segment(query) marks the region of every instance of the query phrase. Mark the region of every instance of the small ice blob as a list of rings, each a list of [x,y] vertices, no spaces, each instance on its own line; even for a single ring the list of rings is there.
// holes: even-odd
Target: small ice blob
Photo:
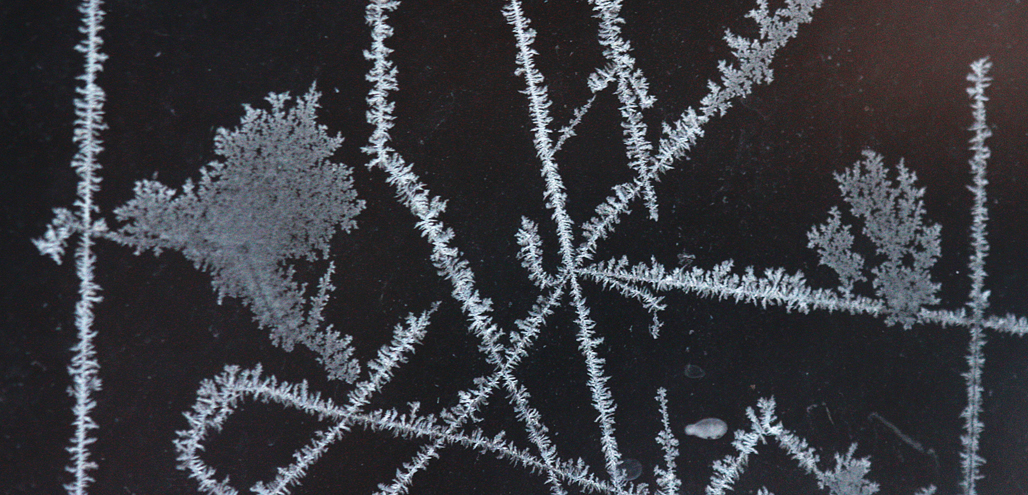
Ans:
[[[706,418],[685,427],[685,434],[695,436],[703,439],[714,440],[721,438],[727,431],[727,424],[722,420],[715,418]]]
[[[696,365],[692,364],[688,364],[685,368],[685,377],[692,379],[699,379],[704,378],[705,374],[704,370],[700,367]]]
[[[629,458],[625,458],[620,463],[618,467],[623,473],[626,481],[633,481],[641,476],[643,469],[641,462],[635,459]]]

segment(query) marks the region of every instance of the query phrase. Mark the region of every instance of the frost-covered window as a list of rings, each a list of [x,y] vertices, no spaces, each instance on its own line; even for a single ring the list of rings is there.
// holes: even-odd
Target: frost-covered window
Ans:
[[[738,1],[595,0],[414,2],[83,2],[9,9],[0,30],[25,48],[3,51],[11,95],[4,105],[13,164],[3,182],[9,203],[3,383],[0,389],[0,491],[15,493],[387,494],[468,493],[728,494],[1007,494],[1028,486],[1027,374],[1028,282],[1026,177],[1025,6],[1016,2]]]

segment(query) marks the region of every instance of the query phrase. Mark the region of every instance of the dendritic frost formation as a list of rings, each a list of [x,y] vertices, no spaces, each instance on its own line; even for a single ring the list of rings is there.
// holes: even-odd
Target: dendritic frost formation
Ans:
[[[199,185],[187,180],[179,192],[155,181],[145,180],[136,184],[135,198],[113,212],[126,225],[109,237],[138,251],[152,250],[158,255],[164,248],[180,251],[199,268],[208,271],[219,297],[239,297],[249,306],[261,327],[270,328],[272,340],[288,352],[299,342],[316,352],[330,377],[355,382],[360,366],[351,356],[350,336],[342,336],[329,326],[319,330],[334,268],[331,263],[305,316],[304,305],[308,303],[301,286],[293,280],[293,271],[283,265],[288,260],[302,258],[313,260],[327,257],[330,239],[337,230],[349,231],[357,225],[354,218],[361,210],[364,202],[357,200],[349,167],[328,161],[342,142],[342,137],[329,137],[324,126],[315,123],[319,95],[313,87],[287,113],[285,106],[289,100],[288,94],[272,94],[267,97],[272,112],[247,107],[239,130],[219,129],[215,139],[215,150],[225,161],[213,161],[202,171]]]
[[[407,494],[445,448],[486,451],[543,478],[551,493],[679,494],[682,484],[676,461],[683,453],[668,413],[667,390],[655,389],[661,424],[653,425],[663,462],[652,468],[653,488],[629,475],[617,436],[616,403],[602,351],[603,334],[583,293],[583,283],[595,283],[643,306],[652,315],[651,335],[660,338],[665,294],[675,292],[803,313],[826,311],[875,316],[911,331],[915,325],[959,326],[970,330],[961,478],[965,495],[974,495],[984,461],[980,455],[984,332],[1028,333],[1028,318],[990,315],[985,270],[987,253],[986,169],[990,156],[985,102],[991,64],[985,58],[971,64],[973,216],[969,268],[972,284],[966,308],[942,309],[931,271],[940,255],[941,226],[930,221],[915,174],[900,161],[894,175],[881,155],[869,150],[850,168],[835,175],[847,209],[830,208],[826,222],[809,230],[809,245],[838,277],[838,287],[813,287],[802,273],[779,268],[737,270],[730,259],[706,268],[689,262],[666,266],[656,259],[634,262],[627,257],[593,259],[633,206],[645,208],[651,220],[659,220],[656,184],[703,137],[705,127],[760,85],[772,83],[771,64],[778,52],[811,21],[822,0],[788,0],[774,10],[763,0],[748,15],[760,34],[752,39],[728,32],[724,38],[734,57],[719,64],[720,79],[708,83],[706,96],[664,127],[654,142],[642,113],[658,104],[623,32],[620,0],[591,0],[605,63],[583,81],[593,93],[558,130],[550,112],[551,94],[536,64],[536,34],[520,0],[510,0],[502,10],[517,52],[509,67],[521,81],[549,219],[523,218],[517,233],[518,258],[537,294],[534,307],[511,326],[496,319],[492,300],[480,292],[475,272],[454,241],[460,234],[442,220],[448,201],[433,193],[392,141],[398,69],[391,59],[389,14],[400,7],[400,1],[370,0],[365,11],[369,27],[367,121],[373,128],[363,148],[369,170],[383,174],[432,251],[428,260],[450,287],[453,302],[440,301],[407,315],[373,359],[361,364],[354,356],[353,337],[336,332],[322,315],[333,293],[330,240],[357,227],[363,207],[349,167],[331,160],[344,141],[316,121],[320,95],[313,86],[300,98],[271,92],[267,109],[248,107],[237,129],[218,129],[214,141],[215,160],[199,171],[199,179],[175,188],[153,180],[139,180],[133,199],[112,211],[118,227],[108,227],[92,197],[98,189],[104,93],[95,81],[104,59],[99,34],[103,17],[99,0],[86,0],[82,6],[86,70],[76,103],[75,141],[80,147],[72,163],[80,178],[76,211],[58,209],[49,230],[36,243],[41,252],[60,262],[68,239],[78,235],[77,270],[81,284],[76,316],[79,339],[70,368],[76,429],[72,437],[69,494],[86,494],[97,466],[89,453],[98,425],[91,417],[100,389],[92,307],[101,301],[93,276],[93,242],[108,239],[141,252],[178,251],[209,276],[216,295],[241,300],[274,343],[289,353],[298,343],[313,351],[329,378],[347,382],[350,392],[337,398],[266,374],[260,365],[246,370],[228,362],[221,373],[203,381],[174,443],[180,465],[205,494],[233,495],[241,489],[201,458],[206,445],[236,411],[255,401],[271,402],[306,413],[325,424],[272,478],[247,488],[258,494],[284,494],[302,484],[311,466],[355,426],[418,442],[418,452],[396,466],[396,477],[379,485],[379,494]],[[593,410],[582,422],[596,422],[603,465],[565,458],[524,382],[514,374],[557,311],[571,313]],[[457,394],[456,404],[428,413],[416,401],[405,411],[370,406],[375,397],[433,329],[431,318],[441,305],[456,304],[491,371]],[[775,442],[821,489],[836,495],[863,495],[877,492],[870,459],[856,457],[856,443],[827,469],[817,450],[777,421],[774,398],[765,398],[744,412],[751,426],[734,432],[735,454],[713,462],[706,494],[719,495],[733,489],[750,459]],[[609,92],[616,98],[630,179],[614,186],[589,221],[575,223],[568,213],[569,194],[559,155],[598,95]],[[506,428],[524,430],[527,446],[478,425],[485,403],[505,400],[517,419]],[[329,260],[327,270],[313,290],[296,280],[293,262]],[[709,417],[684,432],[713,440],[725,432],[725,422]],[[539,232],[547,225],[553,228],[557,249],[547,249]]]

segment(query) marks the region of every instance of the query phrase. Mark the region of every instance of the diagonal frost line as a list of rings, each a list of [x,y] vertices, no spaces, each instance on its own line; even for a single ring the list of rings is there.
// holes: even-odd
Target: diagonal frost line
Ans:
[[[407,356],[413,354],[415,345],[420,344],[427,331],[430,316],[438,309],[438,302],[417,317],[412,314],[408,315],[406,326],[398,324],[394,329],[392,341],[378,350],[376,359],[367,364],[372,373],[366,381],[359,383],[348,395],[348,404],[343,410],[341,420],[330,428],[317,433],[313,442],[294,454],[295,461],[286,468],[280,468],[276,477],[269,486],[260,481],[250,490],[259,495],[280,495],[288,492],[289,486],[297,484],[306,474],[308,468],[319,460],[328,447],[337,441],[350,429],[354,419],[370,401],[371,397],[382,389],[392,378],[394,370],[407,361]]]
[[[432,263],[454,284],[453,296],[462,303],[462,308],[471,320],[471,330],[482,339],[481,350],[487,354],[487,360],[500,368],[500,374],[516,403],[521,403],[521,389],[503,362],[500,333],[490,317],[491,303],[479,295],[475,287],[473,274],[465,260],[459,259],[459,252],[449,244],[454,234],[439,221],[438,217],[445,207],[445,202],[436,197],[432,197],[408,164],[387,145],[392,122],[393,103],[387,101],[388,92],[397,89],[395,80],[396,70],[386,58],[390,50],[384,46],[384,41],[391,33],[391,28],[385,24],[385,11],[396,9],[397,2],[377,2],[368,6],[368,19],[373,27],[373,49],[365,55],[376,63],[367,78],[376,84],[369,94],[368,120],[376,127],[366,152],[375,156],[369,166],[380,166],[389,173],[389,183],[398,189],[398,195],[419,219],[418,227],[433,245]],[[571,241],[571,223],[564,209],[564,188],[552,159],[554,151],[547,127],[550,122],[546,109],[549,103],[542,85],[542,77],[534,70],[530,45],[534,34],[528,27],[520,10],[520,3],[514,1],[505,10],[518,38],[520,75],[524,75],[529,87],[527,91],[534,121],[536,147],[543,162],[547,204],[557,223],[565,272],[561,278],[570,281],[580,329],[579,341],[590,371],[590,387],[593,391],[595,405],[601,412],[600,422],[608,424],[603,429],[608,468],[617,476],[616,464],[617,450],[613,437],[613,409],[602,372],[603,361],[592,352],[598,342],[592,335],[592,322],[585,307],[573,269]],[[435,455],[432,447],[419,453],[416,464],[422,465]],[[399,481],[398,490],[405,490],[409,482],[409,475],[418,470],[416,466]],[[633,196],[639,189],[619,191],[619,199]],[[481,402],[468,400],[468,412],[473,414]],[[531,426],[534,411],[522,411],[519,416],[528,419]],[[546,456],[548,450],[541,445],[541,452]]]
[[[542,173],[545,183],[544,198],[557,228],[562,264],[561,270],[570,285],[569,291],[577,314],[576,323],[579,328],[577,338],[589,378],[588,383],[601,432],[601,447],[605,456],[607,470],[617,487],[625,485],[624,474],[619,468],[621,457],[615,435],[614,405],[603,368],[604,360],[597,355],[597,348],[602,341],[593,330],[595,326],[589,315],[578,279],[574,275],[577,268],[574,253],[572,234],[573,223],[566,210],[566,196],[564,184],[553,156],[553,150],[548,127],[551,121],[548,109],[551,104],[543,77],[534,67],[534,56],[538,53],[531,47],[535,37],[535,31],[529,27],[529,21],[524,15],[519,0],[511,0],[505,7],[503,13],[514,32],[518,53],[516,57],[518,68],[514,74],[524,76],[526,88],[523,92],[528,98],[529,109],[534,126],[534,144],[542,165]]]
[[[601,442],[608,468],[617,485],[621,486],[621,476],[617,468],[620,458],[614,433],[614,408],[603,371],[604,361],[594,353],[601,339],[595,337],[591,320],[575,274],[583,262],[591,256],[597,241],[605,236],[622,215],[627,212],[629,202],[642,192],[644,196],[658,174],[670,168],[670,161],[677,158],[702,134],[702,126],[714,113],[727,111],[730,99],[748,94],[754,83],[771,81],[769,65],[776,50],[797,33],[799,22],[809,22],[812,9],[820,4],[820,0],[792,1],[769,20],[766,1],[759,0],[757,9],[749,14],[761,25],[761,38],[768,38],[765,43],[749,43],[740,37],[727,35],[727,40],[742,64],[741,70],[722,63],[720,69],[724,78],[724,88],[711,84],[712,95],[704,98],[702,118],[690,109],[673,133],[669,126],[664,129],[673,139],[661,141],[661,158],[667,157],[667,163],[660,161],[653,167],[640,166],[642,173],[633,183],[615,187],[616,197],[597,207],[600,218],[585,225],[586,240],[573,259],[571,223],[566,211],[564,186],[554,161],[548,126],[551,120],[548,110],[550,104],[542,75],[535,69],[533,57],[536,53],[531,47],[535,34],[524,17],[519,0],[511,0],[503,12],[514,29],[518,49],[516,74],[524,77],[534,129],[534,144],[542,165],[542,173],[546,185],[544,197],[556,223],[564,274],[569,275],[570,291],[577,315],[579,346],[586,360],[589,384],[601,429]],[[627,59],[628,46],[618,37],[617,3],[603,2],[597,5],[601,12],[601,41],[610,47],[607,56],[620,64],[621,73],[634,62]],[[649,144],[639,137],[641,118],[632,106],[628,104],[626,130],[630,150],[640,161]],[[619,92],[627,94],[621,99],[630,101],[627,77],[619,77]],[[639,75],[633,88],[641,98],[645,83]],[[791,22],[783,23],[778,20],[788,16]]]
[[[553,148],[553,154],[559,152],[566,140],[576,135],[574,130],[581,122],[583,118],[588,112],[596,98],[595,93],[588,101],[581,106],[575,109],[567,125],[560,130],[558,139]]]
[[[814,9],[820,7],[822,0],[790,0],[769,18],[766,0],[757,0],[758,8],[747,14],[760,25],[760,40],[749,40],[726,33],[726,39],[740,63],[738,69],[724,61],[718,66],[722,76],[721,83],[707,82],[710,92],[702,99],[698,112],[690,106],[674,124],[665,124],[654,164],[648,168],[646,176],[615,186],[615,194],[597,208],[597,214],[585,224],[585,239],[576,251],[579,263],[592,259],[597,242],[609,235],[612,229],[629,210],[628,205],[644,192],[647,183],[657,180],[659,175],[671,169],[674,162],[685,154],[703,134],[703,128],[712,117],[723,114],[732,106],[731,100],[751,94],[754,85],[770,82],[772,73],[769,67],[779,49],[798,33],[799,25],[811,21]]]
[[[485,452],[491,452],[534,471],[545,471],[555,478],[577,485],[591,492],[625,495],[638,494],[638,489],[627,492],[597,478],[580,465],[567,461],[558,461],[556,467],[549,466],[527,451],[504,439],[502,434],[488,438],[478,428],[468,433],[454,432],[439,426],[436,415],[419,416],[415,405],[410,413],[401,415],[395,410],[377,410],[367,413],[356,412],[350,407],[342,407],[310,390],[307,382],[293,383],[279,381],[275,376],[264,377],[260,364],[244,371],[234,365],[226,366],[222,372],[213,378],[203,380],[192,411],[184,413],[192,429],[178,432],[179,437],[175,442],[185,469],[194,473],[190,476],[199,480],[201,491],[218,495],[238,495],[237,491],[229,485],[227,477],[219,481],[214,478],[214,470],[204,464],[197,454],[203,450],[202,443],[210,434],[219,432],[244,399],[275,403],[298,410],[321,420],[328,419],[377,431],[387,431],[399,437],[416,437]],[[265,493],[259,483],[254,492]]]
[[[650,216],[655,222],[658,218],[657,200],[653,185],[655,177],[648,169],[652,160],[652,145],[646,138],[647,128],[640,110],[651,107],[655,102],[655,98],[647,94],[648,84],[641,70],[636,69],[636,60],[632,57],[630,43],[622,39],[620,26],[625,21],[619,16],[621,8],[621,0],[592,0],[596,16],[600,19],[599,42],[605,47],[604,54],[612,67],[603,71],[616,74],[617,84],[615,92],[621,104],[620,108],[625,145],[630,167],[642,178],[642,190],[644,201]],[[599,83],[589,84],[595,90],[601,87]]]
[[[375,84],[369,93],[367,119],[375,127],[365,152],[373,157],[368,168],[380,167],[389,174],[387,182],[395,187],[400,200],[419,219],[417,227],[432,245],[432,263],[453,285],[452,297],[461,303],[462,310],[471,321],[470,330],[482,340],[479,348],[497,371],[491,381],[501,380],[513,399],[518,415],[525,423],[529,437],[539,448],[544,460],[551,463],[556,455],[539,415],[528,403],[528,396],[512,373],[513,365],[519,361],[521,352],[535,339],[525,337],[513,349],[506,349],[499,341],[501,333],[491,318],[492,302],[481,297],[475,285],[474,275],[467,261],[460,258],[459,250],[451,245],[454,233],[438,219],[445,208],[445,201],[431,195],[412,168],[389,144],[388,132],[392,127],[394,103],[387,100],[389,92],[397,89],[396,77],[397,69],[387,57],[391,50],[383,43],[393,32],[387,22],[386,12],[397,9],[399,2],[374,0],[367,7],[367,21],[372,27],[372,48],[364,54],[374,64],[366,79]],[[398,473],[398,478],[390,487],[381,487],[385,493],[405,493],[414,474],[425,466],[443,444],[437,441],[435,445],[423,447],[408,470]],[[450,427],[455,431],[482,406],[493,388],[480,389],[478,394],[468,394]],[[559,486],[553,485],[554,492],[562,491]]]

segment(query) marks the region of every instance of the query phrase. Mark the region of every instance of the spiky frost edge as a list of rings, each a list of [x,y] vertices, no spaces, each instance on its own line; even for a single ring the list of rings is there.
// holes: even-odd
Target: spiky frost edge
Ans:
[[[415,317],[412,313],[407,316],[406,325],[395,325],[392,342],[381,347],[377,354],[377,358],[367,363],[372,375],[367,380],[360,383],[348,394],[348,404],[344,409],[344,417],[330,428],[316,433],[314,440],[293,454],[295,461],[285,468],[279,468],[275,479],[269,485],[259,481],[250,490],[258,495],[280,495],[289,493],[289,487],[296,485],[305,476],[309,467],[319,460],[328,447],[341,438],[352,426],[351,417],[361,412],[375,394],[391,381],[393,374],[414,352],[415,346],[420,344],[427,332],[430,316],[438,309],[439,303],[435,302],[432,308]]]
[[[244,396],[250,395],[263,400],[270,399],[287,406],[294,407],[322,420],[328,417],[338,422],[327,430],[318,432],[310,443],[293,453],[294,462],[288,466],[278,468],[276,478],[268,484],[259,481],[250,490],[261,495],[288,493],[307,474],[307,469],[321,457],[327,448],[348,431],[371,397],[390,381],[394,373],[425,337],[430,316],[438,308],[438,303],[418,316],[408,314],[405,325],[396,325],[391,342],[381,347],[375,359],[367,364],[371,373],[368,379],[358,384],[348,395],[348,406],[340,407],[314,393],[309,392],[306,380],[299,384],[280,383],[273,377],[261,379],[262,370],[259,364],[253,369],[240,372],[239,366],[226,366],[223,372],[213,379],[204,379],[197,393],[198,397],[192,411],[184,413],[190,429],[178,431],[174,444],[178,454],[178,469],[190,472],[189,477],[198,480],[200,491],[213,495],[234,495],[239,492],[231,486],[228,476],[218,481],[216,470],[202,461],[199,456],[209,435],[220,430]]]
[[[658,488],[656,495],[676,495],[680,493],[681,481],[677,475],[676,464],[675,460],[679,454],[679,442],[671,430],[667,407],[666,388],[659,388],[656,398],[661,416],[662,428],[655,439],[664,452],[664,466],[655,466],[654,471]]]
[[[885,313],[885,302],[865,296],[846,296],[831,289],[813,288],[808,285],[802,272],[789,274],[781,267],[764,269],[763,275],[758,275],[753,267],[745,267],[741,274],[734,270],[734,261],[729,259],[710,268],[696,267],[687,268],[677,267],[669,270],[656,261],[631,265],[626,257],[592,264],[580,269],[577,273],[609,288],[619,290],[626,296],[639,300],[647,307],[647,298],[656,298],[655,292],[677,290],[701,296],[750,304],[762,307],[779,306],[790,312],[795,311],[805,314],[812,310],[839,311],[857,315],[864,314],[877,317]],[[918,316],[918,321],[925,324],[970,328],[976,324],[974,319],[968,316],[966,309],[932,309],[922,308]],[[1028,335],[1028,318],[1008,314],[1003,316],[990,316],[979,321],[982,328],[1019,336]]]
[[[72,384],[68,393],[76,400],[73,409],[75,430],[71,438],[71,444],[67,449],[71,456],[71,463],[64,469],[73,475],[73,481],[63,486],[70,495],[87,495],[89,483],[95,480],[88,474],[99,465],[90,459],[89,446],[97,440],[89,432],[99,427],[90,415],[96,404],[92,394],[100,389],[99,364],[93,342],[97,335],[93,327],[94,319],[93,306],[101,301],[100,288],[94,281],[95,256],[92,249],[94,236],[103,235],[107,230],[103,219],[93,219],[93,214],[98,212],[92,196],[99,190],[100,178],[97,173],[101,167],[96,158],[103,150],[100,132],[106,128],[103,117],[104,111],[105,93],[96,81],[107,55],[101,52],[102,40],[100,33],[105,12],[101,8],[102,0],[86,0],[77,8],[83,17],[79,30],[86,37],[74,48],[85,56],[84,73],[77,78],[83,83],[74,89],[79,96],[74,101],[76,119],[74,123],[73,140],[79,147],[70,164],[79,177],[75,213],[63,208],[55,209],[55,216],[43,238],[32,241],[41,252],[60,264],[67,240],[74,234],[81,234],[80,241],[75,253],[80,298],[75,307],[75,324],[78,340],[72,348],[73,356],[68,369]]]
[[[734,484],[744,472],[750,457],[758,454],[757,446],[768,442],[768,438],[774,438],[782,450],[792,458],[803,471],[817,479],[819,488],[828,490],[835,495],[870,495],[878,491],[879,485],[864,478],[870,469],[870,460],[866,458],[852,458],[857,446],[853,443],[845,455],[835,454],[835,465],[833,470],[823,470],[818,467],[820,457],[815,449],[809,446],[808,442],[785,428],[775,415],[776,404],[773,397],[758,399],[759,418],[754,409],[747,407],[746,414],[751,423],[749,431],[738,430],[734,432],[735,439],[732,444],[739,454],[730,455],[713,463],[714,474],[705,490],[706,495],[722,495],[734,489]]]
[[[980,418],[982,410],[982,374],[984,363],[983,347],[985,343],[983,324],[984,314],[988,307],[988,291],[983,290],[985,276],[985,261],[989,248],[986,238],[986,227],[988,216],[986,204],[986,171],[991,152],[984,142],[991,134],[986,122],[985,91],[992,81],[988,75],[991,65],[987,57],[974,61],[966,80],[974,84],[966,90],[973,101],[971,105],[974,122],[970,129],[974,134],[970,141],[973,155],[969,163],[973,177],[973,185],[968,187],[974,196],[972,211],[971,244],[973,251],[970,258],[969,267],[972,284],[968,305],[971,311],[970,341],[967,358],[969,370],[962,374],[967,384],[968,404],[961,414],[964,421],[965,434],[961,436],[962,485],[965,495],[975,495],[977,481],[982,478],[980,467],[985,461],[978,453],[982,431],[984,426]]]
[[[625,485],[624,472],[619,468],[621,456],[615,434],[615,405],[610,390],[607,385],[609,378],[604,371],[605,360],[596,352],[604,340],[594,332],[595,326],[577,278],[563,276],[573,273],[577,264],[573,242],[573,223],[566,209],[567,196],[563,180],[554,157],[554,150],[548,127],[552,120],[549,114],[550,101],[544,78],[535,67],[534,58],[538,53],[532,46],[535,39],[535,33],[523,11],[520,0],[511,0],[503,7],[503,14],[513,31],[517,51],[515,76],[523,76],[526,87],[522,92],[527,97],[530,116],[533,123],[533,142],[542,166],[542,175],[545,182],[544,201],[556,226],[563,277],[567,279],[572,304],[576,312],[577,340],[580,352],[584,358],[588,377],[588,385],[600,428],[600,441],[607,470],[616,486],[620,487]]]
[[[596,215],[584,225],[584,240],[577,250],[576,258],[580,262],[592,259],[598,242],[606,237],[630,209],[628,205],[642,193],[645,197],[646,184],[656,180],[663,173],[671,169],[674,162],[685,154],[704,133],[703,127],[715,116],[725,114],[732,105],[731,100],[751,94],[754,85],[772,82],[770,65],[779,50],[798,34],[799,26],[812,20],[813,11],[821,6],[822,0],[789,0],[771,15],[766,0],[757,0],[757,8],[746,14],[759,25],[760,34],[758,39],[749,39],[727,32],[725,38],[739,66],[731,65],[724,60],[719,63],[721,83],[708,82],[709,93],[702,99],[698,111],[690,106],[674,124],[664,124],[657,154],[645,168],[645,175],[614,187],[614,194],[596,208]]]
[[[432,246],[431,261],[441,275],[453,285],[452,295],[470,322],[470,331],[481,340],[479,348],[496,371],[472,390],[460,392],[460,402],[444,419],[450,432],[454,433],[478,411],[501,382],[506,388],[519,419],[524,422],[529,438],[539,448],[541,456],[552,472],[557,455],[539,413],[529,405],[529,394],[513,375],[513,370],[534,340],[543,321],[560,299],[563,291],[557,287],[533,309],[528,319],[518,323],[521,333],[510,333],[511,346],[505,348],[500,341],[502,333],[492,318],[492,301],[481,296],[476,286],[474,272],[451,242],[455,233],[440,220],[440,214],[445,211],[446,201],[430,192],[403,157],[389,146],[389,131],[392,127],[394,102],[389,101],[389,93],[397,89],[397,69],[387,56],[393,51],[384,44],[394,31],[387,23],[387,13],[399,7],[398,1],[370,0],[366,12],[366,21],[372,28],[372,46],[363,55],[374,64],[365,79],[374,84],[368,95],[367,121],[375,127],[364,153],[373,156],[367,167],[383,169],[388,175],[387,182],[397,189],[397,198],[418,218],[417,227]],[[390,485],[379,485],[382,494],[403,494],[409,490],[414,474],[425,468],[445,444],[441,439],[422,447],[411,462],[405,463]],[[549,480],[554,494],[564,492],[552,475]]]
[[[641,188],[645,205],[652,220],[658,220],[657,200],[653,185],[656,178],[650,169],[652,165],[652,143],[646,138],[647,127],[643,120],[642,110],[651,107],[657,100],[648,93],[648,82],[640,69],[636,68],[636,62],[631,53],[631,44],[621,36],[621,26],[625,22],[620,16],[621,0],[593,0],[595,16],[599,21],[599,44],[605,48],[603,54],[608,61],[608,65],[590,76],[590,87],[594,93],[616,79],[617,83],[615,93],[619,100],[624,142],[629,165],[641,179]]]
[[[622,490],[590,473],[583,461],[559,460],[552,465],[506,439],[502,433],[489,437],[477,428],[467,433],[454,431],[445,424],[445,415],[418,414],[419,404],[411,403],[409,412],[401,413],[393,409],[364,413],[351,406],[343,407],[309,389],[307,382],[291,383],[280,381],[275,376],[265,376],[259,363],[253,368],[243,370],[232,364],[211,379],[202,380],[197,399],[191,411],[184,413],[191,429],[179,431],[175,445],[179,453],[180,469],[191,471],[191,476],[199,481],[201,491],[217,495],[237,495],[238,491],[232,487],[228,476],[218,480],[216,470],[202,461],[198,454],[204,450],[203,442],[211,435],[220,431],[233,413],[241,407],[244,400],[271,402],[306,413],[320,421],[327,419],[376,431],[387,432],[398,438],[418,438],[495,454],[537,473],[546,473],[551,477],[576,485],[589,492],[624,495],[645,495],[645,485],[633,485],[630,490]],[[252,489],[258,493],[265,493],[267,487],[259,484]],[[305,448],[294,456],[308,455]]]

